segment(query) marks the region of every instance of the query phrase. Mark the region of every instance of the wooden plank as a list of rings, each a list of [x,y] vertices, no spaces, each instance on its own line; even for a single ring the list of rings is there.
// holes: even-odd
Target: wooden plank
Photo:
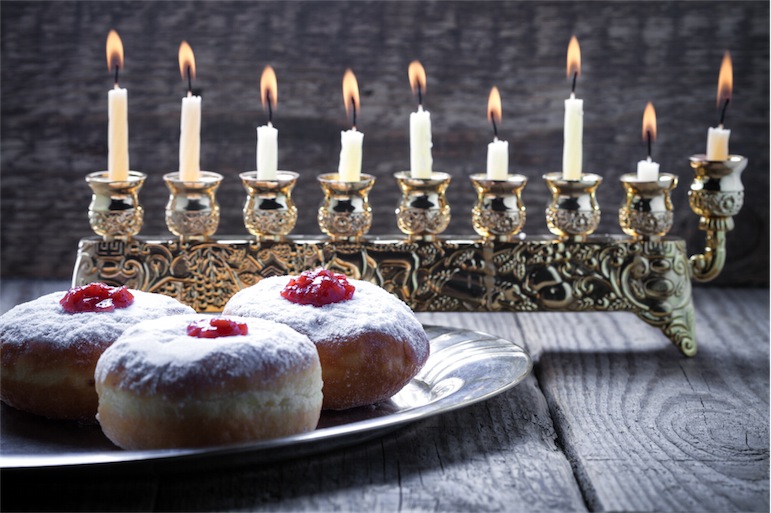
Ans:
[[[373,442],[305,460],[279,463],[266,468],[211,474],[161,477],[156,510],[219,509],[248,509],[277,511],[586,511],[568,462],[554,443],[554,433],[542,395],[532,377],[510,392],[483,403],[422,422]]]
[[[534,343],[533,350],[538,361],[536,376],[548,400],[561,443],[574,468],[590,510],[650,510],[763,511],[769,508],[769,347],[768,291],[756,290],[695,289],[699,355],[689,360],[677,354],[662,335],[628,314],[546,314],[518,316],[526,338]]]

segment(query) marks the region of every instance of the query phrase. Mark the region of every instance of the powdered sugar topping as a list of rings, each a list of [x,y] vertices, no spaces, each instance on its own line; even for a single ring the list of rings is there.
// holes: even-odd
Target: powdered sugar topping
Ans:
[[[351,299],[318,307],[293,303],[281,297],[280,292],[290,280],[291,276],[277,276],[263,279],[256,284],[237,293],[229,300],[224,309],[224,314],[266,319],[287,324],[296,330],[307,335],[315,342],[340,340],[376,330],[408,343],[412,346],[419,360],[423,361],[427,357],[428,340],[424,330],[409,307],[396,297],[375,284],[361,280],[349,279],[356,289]]]
[[[103,353],[97,364],[95,375],[97,382],[103,382],[111,372],[121,374],[119,387],[143,393],[158,393],[176,396],[193,394],[192,387],[202,387],[211,391],[228,392],[228,383],[242,379],[268,384],[292,369],[306,369],[313,364],[318,365],[318,353],[310,340],[287,326],[259,319],[226,318],[248,325],[248,335],[203,339],[187,336],[187,326],[203,317],[199,314],[175,316],[143,322],[129,329],[109,348]]]
[[[134,296],[134,303],[124,308],[117,308],[111,312],[91,312],[67,313],[59,303],[67,291],[55,292],[16,306],[0,317],[0,341],[4,344],[22,344],[29,340],[61,345],[66,347],[86,342],[101,343],[110,343],[117,339],[126,329],[141,321],[175,314],[194,313],[193,309],[168,296],[133,290],[129,290]]]

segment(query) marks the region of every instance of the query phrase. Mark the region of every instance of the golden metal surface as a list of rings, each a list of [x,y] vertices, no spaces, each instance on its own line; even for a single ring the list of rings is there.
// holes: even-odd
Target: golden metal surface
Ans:
[[[638,241],[620,236],[592,237],[583,242],[561,241],[547,236],[509,242],[472,240],[362,240],[358,242],[292,238],[282,241],[260,241],[232,238],[190,243],[173,240],[136,239],[109,242],[94,237],[81,240],[72,284],[77,285],[97,281],[170,295],[202,312],[220,312],[231,295],[267,276],[297,273],[321,266],[376,283],[399,297],[416,311],[627,311],[636,313],[644,321],[661,329],[686,356],[696,354],[689,266],[684,240],[665,237],[658,241]]]
[[[357,240],[369,231],[372,220],[372,212],[369,202],[368,194],[374,185],[375,177],[363,173],[359,182],[350,182],[340,181],[338,173],[329,173],[317,177],[325,196],[318,210],[317,218],[321,231],[335,240]]]
[[[693,211],[700,216],[699,228],[707,233],[704,253],[694,255],[690,258],[694,280],[701,282],[711,281],[719,275],[723,268],[726,256],[725,241],[725,233],[734,228],[733,216],[739,212],[743,204],[744,187],[741,181],[741,175],[747,164],[747,158],[737,155],[730,155],[726,161],[707,161],[705,155],[697,154],[689,159],[695,174],[689,193],[689,203]]]
[[[552,194],[552,199],[546,210],[546,219],[549,230],[563,240],[581,241],[594,232],[599,225],[601,213],[596,197],[596,191],[603,179],[597,174],[582,174],[580,180],[566,180],[562,178],[562,173],[546,173],[543,178]]]
[[[143,207],[139,204],[138,194],[146,178],[146,174],[130,170],[127,181],[114,181],[110,180],[106,171],[87,174],[86,181],[92,191],[92,196],[88,211],[89,223],[95,233],[102,236],[107,240],[120,239],[127,239],[139,233],[143,223]]]
[[[446,173],[433,172],[430,179],[412,178],[410,171],[402,171],[394,175],[402,194],[401,200],[396,210],[397,227],[413,240],[432,240],[446,229],[451,219],[451,209],[445,194],[452,177]]]
[[[496,239],[504,242],[520,232],[526,221],[526,209],[521,197],[522,192],[527,183],[526,177],[518,174],[510,174],[506,180],[488,180],[486,174],[472,174],[470,178],[477,193],[477,200],[472,210],[472,224],[477,234],[489,239]]]
[[[676,187],[678,180],[674,174],[661,173],[657,181],[639,181],[636,174],[630,174],[621,175],[620,181],[625,191],[625,200],[623,205],[619,210],[619,222],[623,232],[633,237],[643,239],[655,239],[667,234],[672,226],[674,218],[670,192]]]
[[[733,228],[732,216],[740,211],[744,195],[740,176],[748,160],[736,155],[723,162],[707,162],[702,154],[690,157],[695,176],[689,192],[690,208],[700,216],[699,228],[707,232],[705,252],[688,258],[684,240],[665,235],[671,224],[672,207],[669,193],[678,181],[673,175],[663,174],[658,182],[639,182],[625,175],[621,180],[627,194],[619,215],[622,227],[629,236],[593,236],[601,213],[594,194],[602,178],[586,173],[577,181],[562,180],[560,173],[543,175],[553,197],[546,213],[548,228],[560,238],[545,236],[510,239],[524,224],[525,210],[520,196],[527,180],[515,174],[501,182],[485,181],[482,174],[471,177],[479,197],[471,217],[482,240],[438,238],[449,222],[450,208],[444,195],[451,177],[438,172],[429,180],[413,180],[407,172],[395,175],[404,195],[397,211],[398,225],[409,238],[365,239],[372,217],[367,197],[375,178],[364,174],[360,182],[340,182],[336,173],[318,176],[325,197],[318,212],[319,225],[329,238],[284,237],[295,221],[261,221],[281,225],[273,230],[246,220],[250,212],[292,211],[290,192],[296,173],[267,186],[253,183],[250,173],[241,174],[248,193],[244,219],[255,239],[232,237],[207,238],[216,232],[219,209],[214,194],[223,176],[203,171],[204,181],[193,183],[180,182],[176,173],[164,177],[171,191],[166,220],[177,239],[131,237],[124,226],[110,236],[81,239],[73,279],[73,286],[96,281],[170,295],[201,312],[220,312],[232,295],[268,276],[298,273],[321,266],[375,283],[402,299],[415,311],[629,311],[661,330],[685,355],[692,356],[696,350],[691,280],[707,281],[719,275],[725,261],[725,233]],[[131,175],[138,185],[130,191],[99,178],[100,172],[86,178],[95,193],[89,212],[121,205],[141,213],[136,194],[144,175]],[[203,213],[204,222],[176,218]],[[101,235],[101,223],[93,229]]]
[[[258,179],[256,170],[239,174],[241,181],[247,192],[247,198],[243,210],[244,223],[249,233],[263,240],[272,239],[279,239],[290,233],[296,224],[297,216],[297,209],[291,197],[291,193],[299,175],[298,173],[286,171],[277,171],[277,180],[262,180]]]
[[[215,195],[224,176],[217,173],[205,171],[201,171],[199,181],[182,181],[177,172],[164,175],[164,180],[170,192],[169,198],[165,212],[167,226],[171,232],[183,241],[204,240],[216,233],[219,224],[220,208]]]

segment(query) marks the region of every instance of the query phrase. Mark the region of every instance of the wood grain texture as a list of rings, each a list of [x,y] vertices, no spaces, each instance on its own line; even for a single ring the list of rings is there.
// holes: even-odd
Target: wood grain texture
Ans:
[[[768,511],[769,414],[768,291],[744,292],[725,290],[719,291],[697,291],[695,298],[699,354],[693,359],[680,359],[664,346],[661,335],[628,315],[591,315],[556,318],[519,316],[527,339],[537,341],[538,347],[531,347],[538,356],[536,377],[548,400],[566,455],[571,459],[591,510],[678,511]]]
[[[416,511],[768,511],[769,502],[769,291],[709,288],[695,291],[699,355],[684,359],[661,333],[628,313],[580,314],[552,313],[419,313],[421,322],[485,331],[514,341],[528,348],[535,361],[535,372],[512,390],[473,406],[419,422],[372,441],[312,457],[266,465],[209,470],[198,468],[128,476],[99,469],[86,475],[74,473],[3,475],[2,510],[97,510]],[[6,280],[0,295],[3,310],[35,294],[66,287],[66,282]]]
[[[167,193],[161,175],[177,169],[180,99],[185,89],[177,68],[177,47],[183,38],[192,44],[199,72],[194,86],[203,96],[202,167],[226,175],[218,196],[222,204],[221,234],[246,234],[240,214],[245,195],[236,174],[255,168],[255,126],[265,123],[257,92],[263,65],[272,64],[278,73],[280,102],[273,121],[280,131],[279,167],[302,173],[296,191],[300,212],[296,233],[319,234],[315,212],[322,195],[314,176],[337,169],[341,130],[348,128],[341,100],[340,81],[346,67],[354,69],[363,95],[358,127],[365,132],[364,169],[378,178],[371,198],[375,216],[371,234],[397,233],[394,214],[398,193],[392,174],[409,166],[408,115],[416,107],[407,82],[407,64],[418,57],[428,72],[427,108],[432,112],[435,168],[454,176],[447,196],[454,211],[448,234],[474,235],[469,217],[475,195],[467,175],[484,170],[486,146],[492,135],[485,116],[487,93],[494,83],[501,89],[504,113],[500,136],[510,142],[512,170],[530,178],[523,197],[528,210],[527,233],[547,233],[544,210],[549,195],[541,175],[561,168],[563,102],[570,88],[564,74],[565,48],[572,33],[580,39],[584,67],[577,91],[585,102],[584,170],[605,176],[597,196],[604,213],[600,231],[620,234],[617,216],[623,193],[617,179],[646,155],[639,131],[644,103],[652,100],[658,112],[659,136],[653,154],[664,170],[681,176],[673,197],[676,208],[674,234],[687,239],[690,253],[701,252],[704,239],[688,206],[689,155],[705,151],[707,126],[717,124],[716,83],[722,52],[730,48],[734,59],[735,95],[728,112],[732,151],[748,156],[745,205],[729,238],[728,266],[717,283],[736,285],[768,284],[769,248],[769,4],[761,1],[725,2],[486,2],[483,7],[475,2],[4,2],[0,13],[1,71],[0,111],[2,184],[0,214],[3,276],[68,277],[72,270],[78,238],[91,235],[86,216],[89,194],[84,175],[106,168],[107,143],[106,92],[113,83],[105,65],[104,42],[109,28],[118,29],[127,52],[120,83],[129,89],[131,168],[150,174],[140,198],[146,210],[144,235],[167,234],[163,214]]]

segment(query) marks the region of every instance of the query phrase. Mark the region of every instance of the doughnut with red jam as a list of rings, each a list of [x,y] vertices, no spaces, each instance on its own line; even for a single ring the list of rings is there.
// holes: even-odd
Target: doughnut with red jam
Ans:
[[[317,352],[310,340],[287,326],[263,320],[228,317],[208,318],[197,315],[185,315],[143,322],[126,331],[99,359],[95,370],[96,388],[99,398],[98,419],[105,435],[119,447],[136,450],[226,445],[298,434],[315,429],[321,412],[322,394],[321,368]]]
[[[99,356],[129,327],[143,320],[178,314],[193,313],[193,309],[170,297],[98,283],[94,283],[65,291],[55,292],[16,306],[0,317],[0,400],[15,408],[50,418],[79,420],[94,422],[97,409],[97,396],[94,386],[94,369]]]
[[[298,276],[282,276],[267,278],[235,294],[225,306],[223,314],[261,318],[285,324],[306,335],[316,344],[322,367],[324,403],[322,408],[338,410],[378,403],[386,400],[400,390],[416,375],[429,356],[429,341],[423,327],[406,304],[380,287],[362,280],[348,279],[343,275],[322,269],[303,273]]]

